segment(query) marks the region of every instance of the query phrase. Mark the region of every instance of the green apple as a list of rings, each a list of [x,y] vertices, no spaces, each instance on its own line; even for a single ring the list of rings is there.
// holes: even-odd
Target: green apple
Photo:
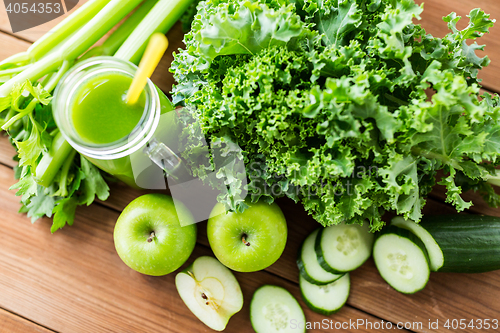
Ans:
[[[226,213],[223,204],[217,204],[212,211],[207,226],[207,234],[210,245],[215,255],[221,263],[233,270],[243,272],[251,272],[261,270],[273,264],[281,255],[285,247],[287,238],[287,226],[285,218],[279,206],[274,203],[270,205],[262,201],[255,204],[246,203],[250,206],[243,213],[230,212]]]
[[[147,194],[135,199],[123,210],[116,223],[114,231],[114,240],[116,251],[125,264],[137,271],[146,275],[159,276],[168,274],[179,268],[189,257],[195,247],[197,230],[190,212],[179,202],[174,202],[171,196],[160,194]]]
[[[243,305],[243,297],[241,289],[238,282],[230,270],[223,266],[219,261],[212,257],[204,256],[196,259],[192,265],[182,272],[178,273],[175,280],[176,286],[180,296],[186,305],[199,320],[212,329],[218,331],[224,330],[229,320],[233,315],[241,310]]]

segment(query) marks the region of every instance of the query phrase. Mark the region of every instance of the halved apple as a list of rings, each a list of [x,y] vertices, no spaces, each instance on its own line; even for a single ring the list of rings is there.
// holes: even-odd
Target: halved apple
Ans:
[[[197,318],[213,330],[220,331],[224,330],[229,320],[233,315],[241,310],[243,305],[243,297],[241,289],[238,282],[230,270],[223,265],[215,258],[206,256],[202,256],[195,260],[192,265],[185,270],[177,274],[175,282],[180,296],[186,305]]]

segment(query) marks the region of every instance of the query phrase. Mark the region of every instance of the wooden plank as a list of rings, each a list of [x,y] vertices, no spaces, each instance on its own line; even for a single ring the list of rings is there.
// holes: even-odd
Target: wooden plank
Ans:
[[[16,152],[15,148],[11,145],[5,133],[1,133],[3,134],[0,134],[0,163],[1,163],[10,167],[14,167],[18,163],[13,160],[13,156],[15,156]]]
[[[424,11],[422,15],[421,23],[428,33],[438,37],[444,37],[449,31],[446,23],[442,21],[442,17],[454,12],[463,17],[457,26],[461,29],[465,28],[469,21],[466,17],[469,13],[471,9],[479,7],[487,13],[491,13],[491,18],[500,20],[500,2],[497,0],[476,0],[478,1],[462,0],[445,1],[435,0],[415,0],[419,4],[424,3]],[[481,56],[488,55],[491,60],[491,64],[485,69],[480,72],[479,77],[483,79],[483,85],[491,90],[500,92],[500,82],[497,80],[500,73],[500,27],[498,21],[491,31],[478,40],[478,45],[486,44],[485,52],[477,52]]]
[[[399,321],[422,321],[425,327],[426,320],[462,318],[490,318],[500,313],[498,301],[500,281],[498,272],[474,275],[456,274],[433,274],[427,288],[416,295],[404,296],[389,288],[379,276],[370,260],[368,263],[352,274],[352,290],[349,304],[386,320]],[[102,218],[108,226],[110,215],[116,214],[100,207],[94,206],[80,211],[74,227],[57,233],[49,240],[43,240],[48,234],[48,222],[42,222],[43,227],[37,236],[30,239],[30,244],[42,241],[33,251],[47,251],[54,256],[53,261],[59,258],[54,252],[66,252],[71,248],[72,240],[78,240],[76,248],[83,247],[93,257],[82,263],[86,269],[91,267],[96,256],[91,249],[98,248],[100,243],[93,238],[89,245],[84,241],[85,237],[96,237],[101,238],[110,233],[109,228],[103,231],[95,222]],[[289,222],[290,232],[288,245],[283,257],[268,270],[291,281],[297,281],[297,273],[294,261],[298,245],[308,232],[317,226],[303,211],[301,207],[280,201]],[[500,14],[499,4],[492,0],[483,0],[473,3],[462,0],[451,2],[440,2],[434,0],[426,2],[422,23],[429,32],[442,37],[446,32],[446,24],[439,19],[453,10],[464,16],[473,7],[480,6],[495,16],[495,12]],[[485,36],[481,42],[487,44],[486,52],[492,60],[491,66],[480,75],[484,78],[484,84],[490,89],[499,90],[495,79],[500,69],[500,62],[494,59],[500,55],[500,49],[497,28],[493,28],[492,34]],[[128,312],[117,308],[122,304],[111,304],[98,293],[87,296],[85,300],[119,315],[112,316],[112,320],[125,320],[123,327],[131,327],[138,330],[156,328],[161,326],[151,324],[136,326],[136,322],[126,324],[134,313],[130,308]],[[75,307],[83,306],[86,319],[91,321],[87,324],[76,318],[59,319],[53,321],[55,326],[74,331],[82,330],[84,324],[86,329],[106,326],[95,326],[96,317],[88,317],[93,314],[87,303],[77,303]],[[128,189],[119,184],[112,187],[112,197],[105,204],[118,210],[137,196],[144,193]],[[167,71],[171,58],[164,60],[155,74],[154,80],[161,89],[168,92],[172,81],[171,75]],[[259,275],[254,281],[247,284],[255,286],[265,280],[268,275],[260,276],[265,273],[237,274],[242,283],[247,277]],[[4,144],[5,140],[0,140],[0,162],[12,165],[10,159],[4,160],[12,150]],[[107,252],[102,261],[98,261],[98,267],[106,269],[109,265],[111,269],[119,264],[107,262],[111,256],[108,243]],[[171,287],[171,280],[168,291],[160,294],[172,304],[178,305],[179,299],[173,301],[172,296],[176,292]],[[430,212],[443,212],[451,207],[444,205],[436,205],[432,203],[425,208]],[[44,263],[38,266],[43,269],[48,266],[47,270],[56,270],[55,263],[44,257],[39,259]],[[248,326],[247,318],[239,320],[235,317],[235,326],[230,326],[230,331],[240,330],[239,325]],[[36,297],[42,298],[57,291],[50,289],[43,292],[35,292]],[[174,40],[180,44],[179,32],[174,30],[169,36],[171,41]],[[63,256],[63,263],[74,267],[76,260]],[[63,287],[62,295],[76,298],[84,294],[66,292]],[[17,216],[10,224],[26,223],[26,218]],[[168,329],[173,330],[191,326],[180,326],[179,321],[175,321]],[[200,224],[200,243],[207,244],[203,234],[204,224]],[[63,271],[74,280],[75,269]],[[38,224],[30,229],[22,227],[23,231],[27,234],[38,228]],[[159,319],[158,309],[153,309],[153,320]],[[111,297],[121,297],[120,293],[108,291]],[[142,290],[136,281],[132,285],[135,291]],[[57,279],[60,275],[58,270],[51,278],[51,282]],[[135,275],[129,270],[116,275]],[[358,319],[357,314],[350,314],[345,318]],[[10,48],[6,50],[0,50],[1,59],[5,57],[1,52],[11,52]],[[55,317],[58,309],[48,309]],[[478,212],[485,212],[482,206],[476,206]],[[13,202],[9,203],[0,199],[7,206],[12,207]],[[488,214],[499,214],[499,210],[494,210]],[[80,259],[77,251],[69,251]],[[116,286],[104,283],[107,289]],[[26,306],[28,297],[19,307]],[[0,184],[4,191],[9,185]],[[71,284],[66,289],[72,290],[75,285]],[[59,251],[52,251],[52,246],[56,246]],[[54,238],[63,243],[54,244]],[[38,309],[37,318],[43,317]],[[198,246],[197,251],[207,250]],[[247,301],[249,293],[246,289],[245,294]],[[58,238],[60,237],[66,238],[65,243]],[[274,283],[286,283],[279,279]],[[131,297],[125,300],[132,301],[136,299]],[[85,278],[95,277],[93,273]],[[291,285],[297,295],[296,287]],[[4,303],[0,298],[0,307]],[[50,300],[51,305],[57,300]],[[50,318],[44,320],[53,322]],[[200,329],[195,325],[194,330]],[[151,290],[146,288],[152,296]],[[42,304],[38,301],[38,308]],[[126,285],[120,282],[119,286]],[[435,197],[439,197],[438,191]],[[103,278],[101,274],[98,278]],[[145,301],[141,299],[143,305]]]
[[[79,210],[74,226],[66,228],[53,235],[49,234],[51,220],[45,218],[31,226],[25,215],[17,213],[18,199],[8,188],[13,182],[12,170],[0,165],[0,227],[3,231],[0,235],[0,291],[0,306],[54,330],[65,332],[131,331],[136,332],[166,331],[173,332],[209,332],[207,328],[196,319],[182,303],[175,289],[173,273],[164,277],[148,277],[135,272],[123,264],[115,252],[112,232],[118,213],[96,205]],[[297,285],[265,272],[236,274],[244,292],[245,308],[231,320],[227,332],[251,332],[248,315],[249,302],[255,289],[262,284],[274,284],[283,286],[299,299],[309,321],[318,322],[326,318],[307,309],[300,299],[300,292]],[[350,307],[346,307],[330,319],[334,322],[361,319],[374,322],[378,319]],[[211,251],[206,247],[198,245],[190,261],[200,255],[210,255]]]
[[[479,214],[495,216],[500,216],[500,208],[491,207],[479,194],[472,191],[468,191],[461,194],[461,197],[466,201],[470,201],[474,204],[466,211],[472,213]],[[432,193],[433,196],[438,200],[444,201],[446,198],[446,187],[439,185],[437,185]],[[500,189],[496,189],[497,193],[500,193]]]
[[[2,309],[0,309],[0,333],[47,333],[52,332],[45,328],[27,320],[21,317],[17,316]]]
[[[493,316],[500,311],[500,305],[495,301],[500,294],[500,271],[477,275],[436,273],[431,275],[431,280],[425,290],[415,295],[403,295],[393,290],[381,279],[371,259],[359,269],[351,274],[352,280],[351,296],[348,304],[378,317],[395,323],[399,321],[406,322],[418,321],[424,323],[430,319],[443,321],[447,319],[462,318],[478,319],[485,315]],[[277,201],[283,210],[287,220],[289,229],[289,236],[286,248],[280,260],[265,270],[294,283],[298,283],[298,272],[295,261],[298,249],[305,236],[318,227],[317,223],[305,213],[302,207],[286,199],[281,199]],[[149,192],[132,190],[121,183],[111,185],[112,194],[109,200],[101,204],[118,211],[122,210],[129,202],[138,196]],[[456,211],[450,206],[430,199],[424,209],[424,214],[452,214]],[[198,243],[209,246],[206,234],[206,221],[198,224],[199,234]]]
[[[496,301],[500,293],[500,271],[475,275],[467,274],[448,274],[438,273],[432,274],[430,282],[425,290],[415,295],[403,295],[390,288],[379,275],[371,259],[366,264],[351,274],[351,294],[348,304],[353,307],[374,315],[379,318],[395,323],[400,322],[421,322],[425,325],[429,319],[444,322],[448,319],[459,318],[477,319],[484,318],[493,318],[500,310],[500,305]],[[317,227],[317,223],[307,216],[300,205],[295,205],[291,201],[280,199],[279,203],[286,216],[289,229],[289,236],[287,246],[281,258],[273,265],[265,270],[290,281],[298,283],[298,272],[295,262],[298,247],[307,234]],[[436,201],[430,200],[424,209],[424,214],[445,214],[454,213],[454,208]],[[121,188],[117,195],[113,195],[106,204],[117,205],[125,203],[122,199],[145,193]],[[199,236],[197,241],[205,246],[209,245],[206,236],[206,221],[198,224]],[[414,331],[422,332],[426,331],[424,325],[422,329],[415,328]]]
[[[351,294],[348,304],[354,307],[394,323],[400,322],[421,322],[427,326],[429,318],[433,321],[438,320],[443,324],[447,319],[462,318],[474,319],[487,318],[495,318],[496,314],[500,313],[500,304],[496,301],[500,294],[500,271],[481,274],[455,274],[433,273],[427,288],[415,295],[404,295],[397,292],[388,286],[379,275],[371,258],[367,263],[351,274]],[[304,212],[303,208],[286,199],[279,199],[278,203],[282,208],[287,220],[289,232],[287,245],[281,258],[273,265],[265,270],[294,282],[298,283],[298,272],[295,260],[300,244],[306,236],[319,225]],[[118,196],[113,196],[104,204],[120,211],[133,196],[144,193],[120,188]],[[429,199],[424,209],[424,214],[435,215],[456,213],[454,207]],[[198,227],[200,236],[198,241],[207,246],[209,245],[206,236],[206,222],[201,222]],[[426,331],[424,325],[422,330],[415,327],[414,331]]]
[[[17,53],[22,52],[27,50],[30,44],[26,42],[12,36],[7,35],[3,33],[0,33],[0,45],[3,47],[0,47],[0,61],[4,59]]]

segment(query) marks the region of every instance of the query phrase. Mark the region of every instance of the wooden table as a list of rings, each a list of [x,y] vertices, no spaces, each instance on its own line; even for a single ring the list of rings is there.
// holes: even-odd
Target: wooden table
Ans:
[[[134,191],[120,184],[112,186],[110,200],[78,209],[75,224],[51,235],[50,230],[51,220],[43,219],[32,225],[26,215],[18,213],[19,201],[14,192],[7,189],[15,182],[12,168],[14,151],[5,137],[1,137],[0,145],[0,332],[165,332],[207,332],[211,331],[194,317],[180,299],[174,285],[174,273],[164,277],[148,277],[135,272],[123,264],[115,252],[112,235],[114,224],[121,210],[133,199],[146,192]],[[482,274],[455,274],[433,273],[426,289],[414,295],[403,295],[390,288],[378,274],[371,259],[351,275],[351,293],[348,303],[339,313],[326,317],[310,311],[302,301],[298,285],[298,272],[295,261],[299,244],[318,224],[304,212],[302,207],[287,200],[279,200],[289,225],[289,237],[286,249],[280,260],[264,271],[244,274],[236,273],[244,294],[245,302],[243,310],[231,319],[226,332],[253,332],[249,320],[249,301],[256,288],[263,284],[275,284],[285,287],[297,298],[304,309],[309,322],[318,322],[327,319],[332,326],[344,324],[343,332],[384,331],[376,328],[383,322],[401,323],[413,332],[448,331],[443,326],[447,319],[500,319],[500,271]],[[453,10],[464,16],[475,6],[480,6],[495,17],[500,18],[500,4],[495,0],[427,0],[421,24],[432,34],[443,37],[447,28],[440,18]],[[11,34],[4,7],[0,7],[0,59],[24,50],[55,22],[16,34]],[[486,51],[493,63],[480,74],[484,79],[484,87],[491,91],[500,91],[500,23],[481,42],[487,44]],[[454,213],[454,209],[443,202],[444,192],[442,188],[437,188],[429,197],[424,210],[426,214]],[[168,70],[172,56],[166,55],[153,79],[165,91],[169,91],[173,80]],[[199,223],[198,244],[189,262],[201,255],[212,255],[205,233],[206,223]],[[481,213],[500,216],[500,210],[490,208],[478,197],[471,193],[465,193],[464,198],[474,200],[475,205],[466,213],[473,214]],[[171,48],[169,53],[181,45],[181,33],[177,25],[170,34]],[[357,329],[349,323],[362,321],[372,323],[373,329],[369,325],[360,325]],[[439,329],[429,329],[429,322],[439,321]],[[460,331],[487,331],[468,328]],[[316,329],[311,331],[333,331],[329,329]]]

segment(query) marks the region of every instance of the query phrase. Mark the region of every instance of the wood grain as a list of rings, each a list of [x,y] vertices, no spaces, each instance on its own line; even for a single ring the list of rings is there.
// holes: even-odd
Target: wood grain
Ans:
[[[0,291],[0,306],[56,331],[67,332],[148,332],[157,331],[180,332],[209,332],[207,328],[195,318],[183,304],[175,289],[173,274],[162,277],[148,277],[135,272],[122,263],[114,249],[112,232],[118,213],[97,205],[79,209],[74,226],[65,228],[53,235],[49,234],[51,220],[43,219],[32,226],[25,215],[17,213],[19,199],[6,189],[14,182],[12,169],[0,165],[0,227],[3,231],[0,235]],[[252,332],[248,316],[249,301],[255,289],[264,284],[273,284],[283,286],[299,299],[309,321],[318,322],[326,318],[307,309],[300,299],[300,293],[297,285],[266,272],[236,274],[244,293],[245,308],[231,320],[226,332]],[[330,317],[333,322],[359,319],[377,321],[374,317],[347,306],[334,316]],[[198,245],[188,263],[200,255],[212,255],[208,247]]]
[[[20,52],[26,51],[30,45],[30,44],[15,37],[0,33],[0,60],[4,59]]]
[[[15,148],[11,145],[5,133],[1,133],[0,136],[0,163],[1,163],[12,168],[13,167],[18,164],[13,160],[13,156],[15,156],[16,152]]]
[[[351,294],[348,304],[353,308],[360,309],[386,321],[390,321],[394,323],[419,321],[425,324],[430,319],[443,322],[447,319],[460,318],[476,319],[493,317],[500,312],[500,304],[496,301],[500,293],[500,271],[476,275],[435,273],[431,275],[431,280],[425,290],[415,295],[403,295],[393,290],[382,280],[374,266],[373,261],[369,260],[366,264],[351,274],[352,283]],[[295,262],[298,249],[305,236],[319,225],[304,212],[303,208],[286,199],[280,199],[278,202],[285,214],[289,229],[289,236],[286,249],[281,258],[273,265],[265,270],[275,276],[282,278],[284,283],[296,285],[298,281],[298,272]],[[81,228],[78,223],[86,224],[97,215],[107,224],[109,215],[116,216],[134,198],[148,191],[136,191],[115,183],[112,187],[112,195],[109,200],[101,204],[115,211],[95,206],[81,210],[87,213],[78,212],[79,221],[75,221],[75,226],[67,229]],[[424,214],[441,214],[454,213],[454,209],[448,205],[430,199],[424,209]],[[206,250],[209,244],[206,235],[206,221],[198,224],[199,235],[198,239],[199,247]],[[427,330],[415,328],[414,331],[424,332]],[[243,280],[248,274],[238,274]],[[4,191],[9,186],[0,184]],[[100,278],[93,273],[95,280]],[[86,215],[90,209],[92,215]],[[338,320],[337,315],[331,317]],[[66,228],[60,233],[66,233]],[[72,266],[78,265],[75,261]],[[80,233],[75,231],[75,236]],[[91,251],[90,247],[85,251]],[[58,236],[59,232],[53,236]]]
[[[479,194],[472,191],[468,191],[461,194],[461,197],[466,201],[470,201],[474,204],[466,211],[472,213],[479,214],[495,216],[500,216],[500,208],[491,207]],[[439,185],[437,185],[432,194],[437,200],[445,201],[446,197],[446,187]],[[500,189],[496,189],[497,192],[500,193]]]
[[[14,149],[3,136],[0,140],[0,193],[0,291],[0,332],[30,332],[36,329],[47,330],[13,314],[17,314],[53,330],[64,332],[146,332],[157,331],[180,332],[206,332],[210,331],[193,316],[178,297],[173,281],[174,275],[158,278],[144,276],[132,271],[121,262],[114,250],[112,235],[113,226],[118,214],[131,200],[149,191],[135,191],[122,184],[113,184],[109,201],[78,210],[75,225],[50,235],[50,219],[44,219],[32,225],[24,214],[18,214],[18,199],[8,188],[14,183],[12,170]],[[500,271],[481,274],[455,274],[433,273],[426,289],[414,295],[403,295],[393,290],[381,278],[370,259],[366,264],[351,274],[352,287],[348,305],[340,313],[328,317],[336,322],[362,319],[370,321],[423,322],[422,328],[414,327],[414,332],[428,332],[427,320],[466,319],[500,318]],[[295,260],[300,242],[318,225],[304,211],[302,207],[287,200],[279,200],[289,225],[289,240],[283,256],[264,272],[236,274],[242,286],[245,298],[245,308],[230,321],[227,332],[251,332],[248,314],[249,301],[254,289],[265,283],[281,285],[298,297],[309,321],[319,321],[325,318],[308,310],[302,302],[297,285],[298,275]],[[500,18],[500,3],[494,0],[469,1],[465,0],[448,1],[426,0],[421,23],[428,32],[443,37],[447,31],[446,24],[440,19],[453,10],[464,17],[474,7],[481,7],[495,18]],[[489,90],[500,91],[500,82],[496,79],[500,74],[500,28],[496,27],[479,41],[487,44],[486,52],[492,60],[491,66],[480,74]],[[176,25],[169,34],[170,47],[152,79],[163,91],[168,92],[173,82],[172,76],[168,71],[173,51],[182,46],[180,25]],[[25,50],[29,44],[17,38],[0,33],[0,46],[0,59]],[[205,232],[206,223],[199,223],[198,245],[190,261],[197,256],[211,254]],[[463,198],[475,200],[471,212],[500,216],[500,210],[487,207],[474,193],[466,193]],[[431,199],[423,210],[427,214],[455,213],[451,206]],[[34,41],[55,22],[17,34],[19,38]],[[10,31],[3,4],[0,7],[0,30]],[[440,200],[444,198],[443,188],[437,187],[430,197]],[[478,331],[468,329],[463,332]]]
[[[4,310],[0,308],[0,333],[47,333],[51,332],[51,331],[41,326],[27,320]]]
[[[479,0],[475,1],[465,0],[441,1],[437,0],[415,0],[419,4],[424,3],[424,11],[421,15],[422,19],[420,23],[425,28],[427,32],[437,37],[444,37],[449,31],[445,22],[442,21],[442,18],[452,12],[456,12],[463,19],[456,25],[460,29],[464,29],[470,20],[466,17],[473,8],[479,7],[487,13],[491,14],[491,18],[500,20],[500,2],[497,0]],[[485,69],[480,72],[479,77],[483,79],[483,85],[491,90],[500,92],[500,83],[497,76],[500,72],[500,25],[498,23],[490,29],[490,33],[485,35],[478,40],[478,45],[487,44],[484,52],[477,52],[481,56],[488,55],[492,63]]]

